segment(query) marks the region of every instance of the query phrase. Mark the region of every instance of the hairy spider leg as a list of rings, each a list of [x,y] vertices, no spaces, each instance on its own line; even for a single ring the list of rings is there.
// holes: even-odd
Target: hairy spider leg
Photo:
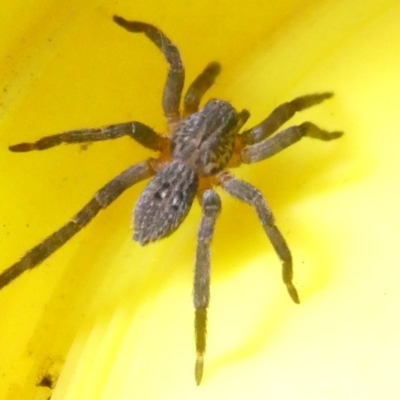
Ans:
[[[254,207],[264,230],[269,238],[282,264],[282,279],[287,288],[289,295],[296,304],[300,303],[299,297],[296,289],[292,282],[293,275],[292,260],[292,256],[284,238],[274,223],[274,218],[271,211],[262,195],[257,189],[246,182],[239,180],[235,178],[227,172],[221,172],[218,177],[219,182],[222,188],[234,197]]]
[[[203,193],[202,200],[202,217],[198,233],[194,276],[193,299],[195,310],[195,340],[196,348],[195,377],[198,386],[201,381],[203,372],[204,360],[204,355],[206,347],[207,319],[207,309],[209,304],[210,292],[210,247],[216,220],[221,210],[221,200],[217,193],[212,189],[208,189]]]
[[[246,145],[257,143],[265,139],[271,135],[293,116],[295,113],[318,104],[332,97],[334,93],[328,92],[318,93],[299,97],[289,102],[284,103],[275,108],[268,117],[255,126],[242,133]]]
[[[211,62],[205,68],[200,75],[198,75],[189,87],[185,95],[183,105],[183,118],[198,111],[200,103],[203,97],[206,92],[214,83],[216,78],[219,74],[221,70],[221,65],[217,62]]]
[[[44,137],[33,143],[20,143],[15,145],[9,146],[9,150],[16,152],[26,152],[34,150],[43,150],[65,143],[69,144],[90,142],[115,139],[125,136],[129,136],[145,147],[152,150],[159,151],[163,148],[166,139],[142,123],[135,121],[130,122],[120,123],[101,127],[67,131],[62,133]]]
[[[310,122],[305,122],[297,126],[292,126],[278,133],[272,137],[267,138],[260,142],[244,148],[241,151],[241,160],[245,163],[254,163],[266,159],[288,147],[298,141],[303,137],[306,136],[326,141],[336,139],[342,136],[343,132],[336,131],[330,132],[321,129]]]
[[[68,241],[83,228],[97,215],[99,211],[107,207],[127,189],[137,183],[154,175],[154,170],[149,159],[149,161],[142,162],[128,168],[101,188],[83,208],[78,213],[73,216],[71,220],[40,243],[27,252],[20,260],[4,271],[0,275],[0,289],[10,283],[24,272],[37,266]]]
[[[163,32],[151,24],[135,21],[128,21],[121,17],[116,15],[112,18],[116,23],[130,32],[139,33],[143,33],[161,50],[169,65],[169,69],[163,95],[162,104],[164,112],[170,131],[174,130],[176,125],[180,119],[180,104],[181,96],[184,84],[185,73],[179,50]]]

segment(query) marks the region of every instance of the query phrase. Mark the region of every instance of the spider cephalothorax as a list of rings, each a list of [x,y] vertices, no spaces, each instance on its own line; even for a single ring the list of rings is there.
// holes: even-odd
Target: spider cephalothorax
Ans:
[[[252,163],[266,159],[306,136],[327,140],[335,139],[341,136],[342,132],[327,132],[308,122],[287,128],[270,137],[276,131],[297,112],[317,104],[331,97],[332,93],[326,92],[299,97],[278,107],[266,118],[257,125],[243,132],[239,132],[251,114],[246,109],[238,112],[228,102],[221,100],[209,100],[204,107],[199,108],[202,97],[213,83],[220,70],[220,66],[217,62],[210,63],[188,88],[181,107],[181,96],[184,84],[184,68],[177,48],[157,27],[146,23],[131,21],[115,16],[114,21],[128,31],[144,33],[163,53],[169,65],[162,103],[167,122],[169,135],[162,135],[145,125],[136,121],[111,125],[100,128],[75,130],[45,137],[33,143],[21,143],[10,147],[10,151],[19,152],[47,149],[62,143],[85,143],[116,138],[127,135],[148,149],[158,152],[159,156],[131,166],[100,189],[86,205],[62,227],[30,250],[18,261],[0,274],[0,288],[4,287],[24,272],[37,266],[70,239],[95,217],[100,210],[105,208],[127,189],[136,183],[154,176],[143,191],[135,206],[133,218],[134,240],[143,245],[167,236],[177,229],[188,213],[196,196],[199,198],[203,213],[198,233],[193,290],[193,299],[195,310],[195,330],[196,352],[195,376],[197,384],[201,382],[206,341],[207,312],[210,290],[210,246],[216,220],[221,208],[220,198],[215,189],[217,185],[236,198],[254,207],[262,225],[282,263],[282,278],[293,301],[299,304],[299,298],[292,281],[292,259],[289,248],[274,222],[272,214],[261,193],[251,185],[234,177],[226,170],[244,163]]]

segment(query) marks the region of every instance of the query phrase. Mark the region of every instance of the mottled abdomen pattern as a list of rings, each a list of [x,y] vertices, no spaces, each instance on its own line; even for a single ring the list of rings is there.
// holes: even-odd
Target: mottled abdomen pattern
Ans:
[[[143,245],[167,236],[176,230],[188,213],[195,197],[198,185],[198,179],[194,169],[180,161],[175,161],[170,164],[158,172],[154,179],[150,181],[142,193],[134,209],[133,222],[134,235],[133,239]]]

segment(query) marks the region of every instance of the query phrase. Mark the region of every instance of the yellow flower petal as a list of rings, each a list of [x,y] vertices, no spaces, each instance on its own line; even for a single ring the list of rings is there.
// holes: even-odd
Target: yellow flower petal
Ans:
[[[160,131],[164,129],[160,100],[167,66],[156,48],[145,37],[126,33],[112,22],[113,14],[156,24],[180,47],[189,83],[211,59],[220,61],[224,69],[208,96],[226,98],[239,109],[248,108],[253,114],[247,126],[257,123],[277,105],[299,95],[328,90],[335,91],[335,98],[295,117],[293,123],[310,120],[329,130],[345,130],[345,137],[329,144],[307,139],[267,161],[235,170],[235,175],[252,183],[265,195],[294,255],[295,279],[303,303],[299,306],[292,304],[280,279],[280,264],[251,209],[225,195],[212,247],[212,292],[204,380],[199,388],[194,383],[193,313],[191,299],[193,261],[200,210],[196,204],[181,228],[170,238],[143,248],[130,240],[130,212],[144,184],[131,189],[56,254],[0,292],[0,397],[6,399],[36,399],[40,398],[65,399],[278,399],[396,399],[399,395],[397,372],[400,353],[398,313],[399,256],[397,246],[400,231],[398,175],[400,66],[400,5],[394,0],[354,2],[323,1],[245,2],[121,2],[71,1],[63,5],[43,0],[31,4],[17,1],[0,5],[3,20],[0,38],[1,114],[0,157],[1,185],[0,240],[1,271],[69,219],[97,189],[123,169],[150,154],[128,139],[90,145],[86,150],[78,146],[63,146],[43,152],[17,154],[8,152],[9,145],[74,128],[138,119]]]

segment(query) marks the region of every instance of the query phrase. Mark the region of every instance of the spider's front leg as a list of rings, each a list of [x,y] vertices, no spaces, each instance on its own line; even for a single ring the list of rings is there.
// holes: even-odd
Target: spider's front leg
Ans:
[[[197,356],[195,366],[195,376],[196,382],[199,386],[202,378],[206,344],[207,318],[207,311],[210,295],[210,246],[214,230],[216,220],[221,209],[221,202],[219,197],[215,191],[208,189],[203,193],[202,200],[202,206],[203,214],[198,233],[193,294],[193,301],[195,309],[195,332],[196,350]]]
[[[99,211],[105,208],[123,193],[127,189],[140,181],[148,178],[154,175],[154,170],[151,165],[151,161],[145,161],[137,164],[128,168],[100,189],[88,203],[67,223],[36,246],[30,250],[18,261],[0,274],[0,289],[8,284],[24,272],[37,266],[63,245],[83,228],[97,215]]]
[[[119,16],[114,16],[113,19],[116,23],[130,32],[139,33],[144,33],[162,52],[170,67],[168,72],[167,79],[164,89],[162,103],[165,115],[169,126],[173,128],[176,123],[180,121],[180,111],[179,111],[181,96],[184,84],[184,78],[185,76],[183,64],[178,49],[164,33],[153,25],[147,23],[136,21],[128,21]]]
[[[274,248],[282,263],[282,275],[283,281],[287,288],[289,295],[296,304],[300,303],[299,297],[296,289],[292,282],[293,275],[292,262],[292,256],[283,236],[275,225],[273,216],[261,193],[255,188],[246,182],[237,179],[226,172],[221,172],[218,177],[219,182],[223,189],[234,197],[247,203],[255,208],[259,219]]]
[[[198,111],[200,103],[202,98],[206,92],[213,84],[216,78],[221,70],[221,65],[217,62],[212,62],[208,64],[201,74],[195,79],[189,87],[186,93],[184,100],[184,105],[183,116],[185,117],[193,113]]]
[[[338,131],[330,132],[323,130],[311,122],[305,122],[296,126],[292,126],[284,130],[279,132],[275,135],[260,142],[247,147],[243,148],[241,152],[241,161],[245,163],[254,163],[263,160],[276,154],[295,143],[305,136],[321,140],[328,141],[339,138],[343,135],[343,132]]]
[[[278,130],[283,124],[293,117],[295,113],[316,105],[332,97],[334,93],[328,92],[323,92],[310,95],[301,96],[289,102],[284,103],[275,108],[268,117],[255,126],[246,131],[242,135],[246,145],[251,145],[260,142],[268,137]]]

